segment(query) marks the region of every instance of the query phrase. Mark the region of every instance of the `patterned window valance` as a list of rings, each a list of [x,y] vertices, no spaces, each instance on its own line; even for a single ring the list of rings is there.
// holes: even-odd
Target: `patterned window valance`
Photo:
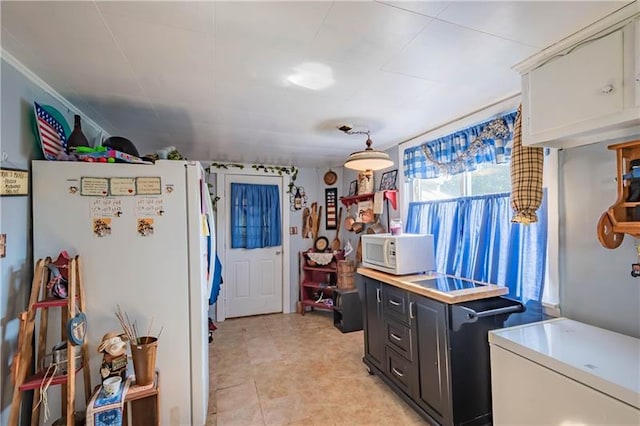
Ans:
[[[510,159],[514,127],[517,112],[515,111],[496,118],[412,148],[405,149],[403,158],[404,168],[404,176],[407,181],[416,178],[428,179],[441,176],[458,174],[463,172],[476,170],[478,164],[487,163],[508,163]]]

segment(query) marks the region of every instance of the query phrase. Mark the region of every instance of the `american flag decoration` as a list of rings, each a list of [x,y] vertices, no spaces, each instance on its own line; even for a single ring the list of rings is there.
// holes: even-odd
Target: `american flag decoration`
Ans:
[[[65,152],[67,138],[63,126],[52,116],[37,103],[34,101],[38,132],[44,156],[48,160],[56,160],[59,154]]]

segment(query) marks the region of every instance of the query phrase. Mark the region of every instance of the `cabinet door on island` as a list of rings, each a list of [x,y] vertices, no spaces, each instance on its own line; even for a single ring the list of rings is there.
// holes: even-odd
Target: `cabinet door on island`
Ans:
[[[365,357],[368,361],[379,369],[383,370],[385,364],[384,329],[382,310],[381,288],[382,284],[375,280],[368,278],[364,278],[364,284],[365,302],[363,307],[364,309],[364,317]]]
[[[411,294],[412,303],[415,307],[415,325],[417,329],[417,339],[419,359],[419,387],[418,404],[441,424],[451,424],[451,399],[449,365],[449,349],[447,322],[447,306],[443,303]]]

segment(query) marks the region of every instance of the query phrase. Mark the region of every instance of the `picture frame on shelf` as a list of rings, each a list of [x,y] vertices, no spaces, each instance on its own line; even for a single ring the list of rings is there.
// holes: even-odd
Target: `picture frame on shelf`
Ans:
[[[350,183],[348,196],[355,196],[357,193],[357,180],[354,180]]]
[[[383,174],[381,179],[379,191],[387,190],[392,190],[396,189],[396,182],[397,174],[398,170],[397,169],[390,171]]]

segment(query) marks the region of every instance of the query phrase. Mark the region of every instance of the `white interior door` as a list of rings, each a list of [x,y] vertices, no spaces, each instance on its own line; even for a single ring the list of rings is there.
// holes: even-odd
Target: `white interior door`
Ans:
[[[280,312],[283,312],[283,264],[282,245],[273,247],[250,249],[231,249],[231,203],[227,201],[225,208],[225,226],[227,238],[225,238],[225,252],[226,264],[224,265],[226,294],[225,305],[227,318]],[[282,178],[273,176],[225,175],[225,200],[231,200],[231,183],[244,183],[268,185],[277,185],[280,194],[282,194]],[[282,202],[280,208],[281,218],[284,214]]]

